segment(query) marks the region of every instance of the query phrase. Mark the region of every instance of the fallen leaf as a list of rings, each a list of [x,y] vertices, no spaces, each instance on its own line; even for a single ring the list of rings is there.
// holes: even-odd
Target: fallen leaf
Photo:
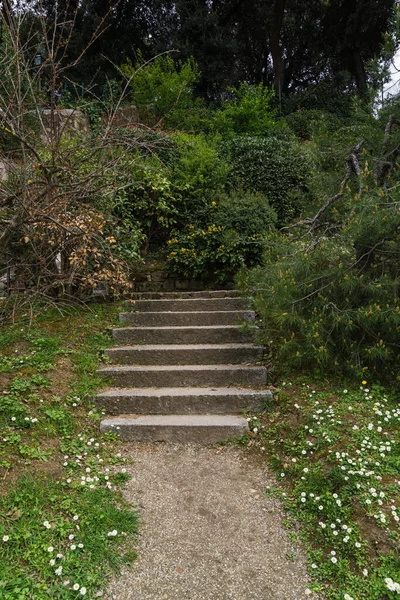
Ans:
[[[21,516],[21,510],[19,509],[16,510],[12,509],[7,513],[7,516],[12,520],[18,520]]]

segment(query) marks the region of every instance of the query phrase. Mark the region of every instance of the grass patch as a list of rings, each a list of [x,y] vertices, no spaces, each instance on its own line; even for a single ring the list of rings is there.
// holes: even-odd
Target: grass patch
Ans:
[[[281,498],[294,523],[302,523],[298,533],[308,549],[309,571],[312,580],[311,589],[330,600],[388,600],[400,594],[400,558],[399,551],[400,529],[400,409],[395,397],[378,386],[370,386],[364,381],[359,388],[334,387],[323,384],[293,384],[285,382],[281,387],[271,410],[248,418],[251,431],[247,444],[261,449],[280,481],[276,487],[266,491]]]
[[[101,304],[68,312],[63,316],[52,310],[43,314],[29,326],[21,323],[4,327],[0,335],[1,358],[0,363],[0,490],[2,494],[0,502],[0,600],[96,597],[104,592],[108,577],[124,563],[132,561],[136,556],[133,549],[137,516],[123,500],[119,487],[128,479],[118,450],[118,444],[111,435],[100,436],[98,427],[101,415],[91,403],[90,396],[101,382],[95,374],[105,347],[111,345],[110,328],[115,325],[120,306]]]

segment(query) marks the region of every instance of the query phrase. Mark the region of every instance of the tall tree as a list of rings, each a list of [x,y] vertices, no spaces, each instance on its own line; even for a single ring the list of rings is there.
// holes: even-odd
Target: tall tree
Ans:
[[[273,7],[273,15],[270,39],[270,45],[274,71],[274,86],[280,95],[283,88],[285,71],[281,33],[283,22],[286,3],[286,0],[275,0]]]
[[[108,13],[105,32],[88,49],[75,78],[90,79],[98,72],[97,79],[117,73],[112,63],[118,66],[128,58],[135,60],[138,49],[146,59],[171,49],[179,49],[183,59],[193,56],[198,63],[202,74],[198,90],[200,94],[211,99],[222,98],[227,85],[235,86],[242,81],[272,85],[286,94],[293,94],[325,79],[336,79],[356,87],[361,95],[366,95],[370,81],[367,70],[367,61],[380,56],[384,35],[390,26],[396,0],[119,0],[110,12],[109,4],[101,0],[60,0],[57,4],[52,0],[40,0],[40,4],[46,8],[49,20],[56,7],[64,7],[67,17],[73,7],[78,7],[73,39],[69,47],[70,58],[88,45],[92,34]]]

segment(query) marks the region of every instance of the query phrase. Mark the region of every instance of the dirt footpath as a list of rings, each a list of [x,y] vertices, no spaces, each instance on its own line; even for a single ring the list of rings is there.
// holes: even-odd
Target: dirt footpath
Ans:
[[[132,477],[126,488],[125,497],[134,505],[138,505],[140,524],[137,548],[138,559],[131,569],[124,569],[121,576],[112,583],[107,596],[108,600],[299,600],[316,598],[309,590],[304,557],[298,547],[294,548],[282,523],[284,516],[278,501],[265,496],[265,488],[276,485],[276,479],[267,471],[262,457],[248,451],[227,446],[219,448],[187,445],[145,444],[127,444],[123,453],[131,463],[127,468]]]

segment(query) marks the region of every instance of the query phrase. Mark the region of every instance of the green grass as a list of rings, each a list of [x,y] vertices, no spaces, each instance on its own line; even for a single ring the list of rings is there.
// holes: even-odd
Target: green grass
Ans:
[[[108,577],[122,565],[135,559],[134,545],[137,517],[123,499],[119,488],[128,478],[112,435],[100,436],[98,426],[101,415],[91,403],[90,397],[101,382],[95,375],[104,349],[112,342],[108,331],[116,322],[119,306],[99,304],[87,309],[70,310],[63,316],[52,310],[41,315],[29,326],[23,322],[4,327],[0,335],[1,358],[0,363],[0,430],[0,599],[34,599],[95,597],[106,589]]]
[[[103,590],[108,577],[123,562],[131,562],[132,553],[121,549],[126,537],[131,536],[136,532],[136,515],[127,507],[116,504],[116,493],[102,486],[90,489],[71,488],[62,481],[53,482],[26,477],[5,497],[0,502],[0,540],[2,544],[2,563],[0,569],[0,597],[5,599],[34,598],[73,598],[85,595],[93,598],[97,592]]]
[[[299,534],[308,548],[309,572],[312,579],[311,588],[323,597],[333,600],[384,600],[397,597],[400,592],[400,558],[399,551],[400,529],[400,410],[397,398],[378,386],[369,386],[366,382],[355,388],[334,387],[325,383],[310,385],[285,383],[281,387],[272,410],[249,418],[251,433],[247,443],[262,450],[281,482],[266,492],[280,498],[293,519],[301,523]]]

